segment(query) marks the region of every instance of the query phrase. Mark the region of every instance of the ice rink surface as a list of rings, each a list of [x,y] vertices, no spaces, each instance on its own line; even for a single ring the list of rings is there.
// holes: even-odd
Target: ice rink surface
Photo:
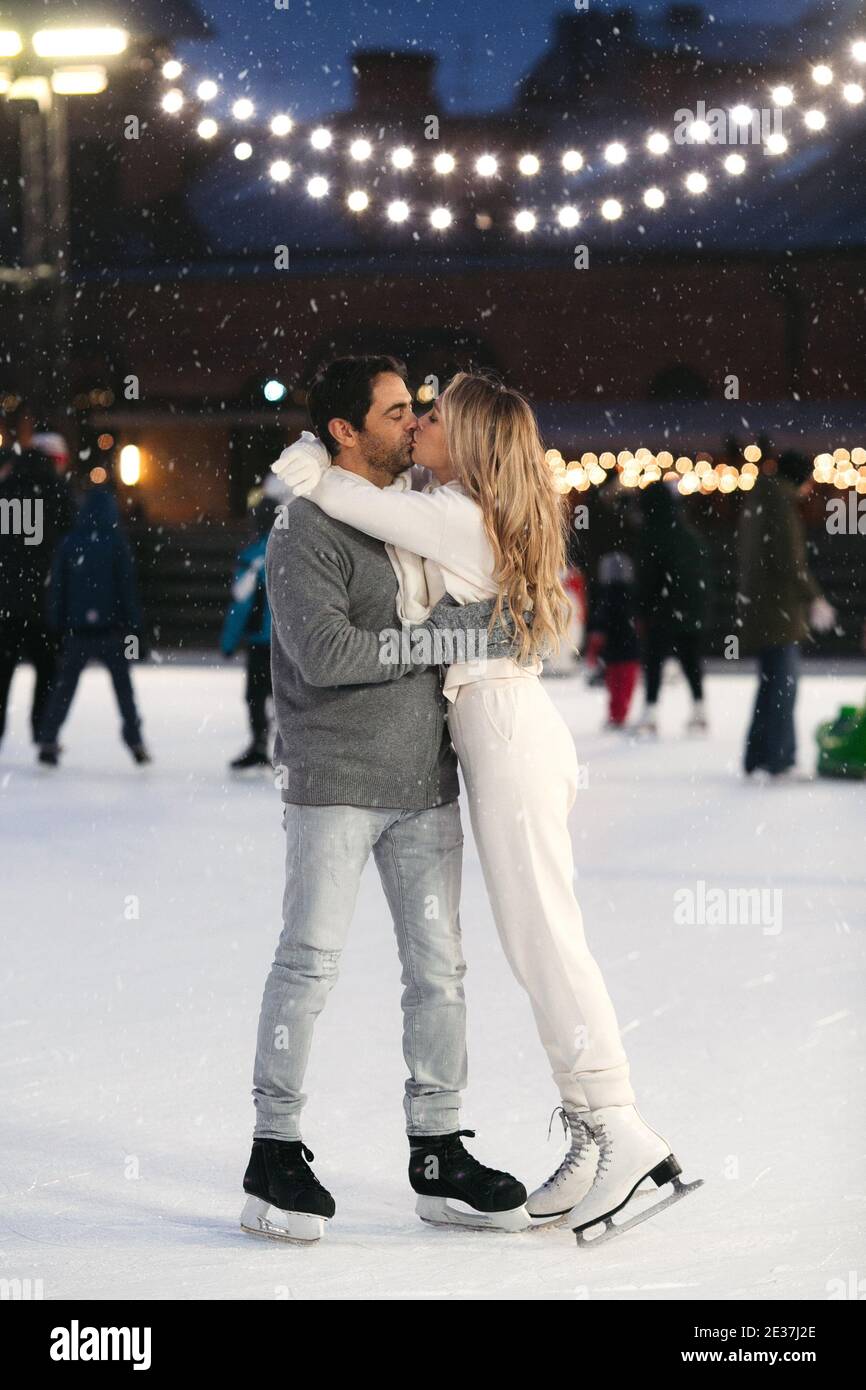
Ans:
[[[650,745],[599,732],[605,697],[574,676],[548,682],[587,769],[571,822],[586,931],[615,1001],[642,1113],[669,1138],[687,1177],[703,1176],[706,1186],[667,1212],[596,1250],[580,1250],[568,1230],[515,1235],[442,1231],[420,1224],[405,1175],[398,964],[389,915],[371,862],[338,982],[319,1024],[308,1077],[304,1135],[339,1208],[322,1244],[308,1250],[244,1236],[237,1227],[253,1117],[250,1087],[258,1006],[279,930],[282,865],[279,799],[269,775],[233,779],[225,764],[245,743],[241,668],[149,666],[134,674],[155,764],[138,770],[123,747],[106,674],[88,670],[62,738],[67,751],[59,770],[37,768],[25,732],[30,673],[17,674],[9,729],[0,753],[3,949],[0,1278],[40,1280],[44,1298],[163,1299],[816,1299],[839,1297],[863,1278],[866,1213],[863,998],[866,927],[866,785],[825,781],[756,788],[737,771],[755,678],[745,674],[711,674],[706,692],[712,734],[702,742],[682,737],[688,699],[681,683],[663,687],[660,740]],[[511,977],[497,942],[465,811],[466,846],[462,914],[470,1024],[470,1079],[462,1123],[477,1130],[473,1153],[535,1185],[555,1167],[564,1148],[558,1120],[546,1138],[556,1097],[525,996]],[[677,923],[675,893],[778,888],[773,917],[742,924]],[[805,676],[798,701],[801,765],[814,768],[813,727],[844,702],[863,703],[864,676]]]

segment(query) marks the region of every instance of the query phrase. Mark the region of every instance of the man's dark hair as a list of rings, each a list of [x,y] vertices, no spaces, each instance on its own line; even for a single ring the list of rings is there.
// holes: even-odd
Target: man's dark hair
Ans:
[[[335,359],[319,370],[308,391],[307,405],[314,431],[333,457],[339,452],[339,446],[328,429],[328,421],[335,418],[346,419],[356,429],[361,430],[371,406],[374,379],[384,373],[394,373],[406,382],[407,370],[403,363],[388,355],[366,355]]]

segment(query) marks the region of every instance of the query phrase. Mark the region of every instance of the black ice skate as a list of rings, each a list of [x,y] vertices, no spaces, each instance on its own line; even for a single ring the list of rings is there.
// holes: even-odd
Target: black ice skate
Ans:
[[[335,1214],[335,1202],[331,1195],[318,1180],[308,1164],[315,1156],[301,1141],[287,1141],[255,1138],[243,1184],[248,1196],[241,1215],[241,1228],[248,1233],[296,1243],[308,1243],[321,1239],[325,1222]]]
[[[266,748],[253,743],[242,753],[229,763],[230,770],[241,771],[259,767],[271,767],[271,761],[268,756]]]
[[[525,1205],[527,1195],[524,1186],[509,1174],[485,1167],[466,1151],[461,1141],[462,1136],[474,1137],[474,1131],[466,1130],[445,1135],[424,1137],[409,1136],[410,1148],[409,1180],[418,1197],[415,1210],[421,1219],[431,1224],[475,1229],[514,1231],[523,1230],[532,1223]]]

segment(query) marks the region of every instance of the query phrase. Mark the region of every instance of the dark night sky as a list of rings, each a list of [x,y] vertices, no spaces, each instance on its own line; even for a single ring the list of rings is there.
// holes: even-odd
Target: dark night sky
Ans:
[[[509,105],[513,84],[542,52],[549,38],[553,15],[573,8],[567,0],[396,0],[287,0],[287,9],[275,9],[271,0],[201,0],[199,7],[220,33],[210,42],[187,45],[180,51],[196,76],[223,74],[224,89],[233,96],[257,94],[303,119],[352,105],[352,78],[347,55],[353,47],[421,48],[440,55],[439,91],[447,108],[480,110]],[[707,0],[704,9],[723,24],[793,23],[807,11],[817,8],[813,0],[718,0]],[[825,7],[835,12],[841,36],[850,33],[850,21],[864,10],[857,0],[824,0]],[[668,7],[668,0],[632,0],[632,8],[644,14],[661,15]],[[616,10],[622,0],[588,0],[593,9]]]

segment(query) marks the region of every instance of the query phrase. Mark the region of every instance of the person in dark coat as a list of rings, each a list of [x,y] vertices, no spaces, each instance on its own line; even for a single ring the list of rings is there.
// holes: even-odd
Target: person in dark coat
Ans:
[[[31,446],[33,421],[23,405],[0,422],[5,444],[11,440],[13,446],[0,450],[0,740],[4,734],[10,686],[17,666],[25,662],[34,665],[35,679],[30,717],[33,740],[38,741],[39,727],[56,673],[58,647],[45,619],[45,591],[56,544],[73,523],[75,510],[69,487],[46,455]]]
[[[88,492],[72,531],[62,541],[55,556],[49,590],[49,620],[63,642],[58,676],[40,727],[40,762],[54,766],[59,761],[58,735],[70,709],[82,671],[91,660],[99,661],[109,670],[122,719],[121,736],[138,764],[151,761],[145,748],[129,670],[130,655],[137,656],[141,623],[130,547],[120,528],[116,497],[105,487],[94,487]]]
[[[706,617],[708,592],[706,548],[697,533],[683,518],[681,500],[666,483],[656,481],[639,494],[642,520],[639,550],[639,605],[644,646],[645,710],[638,728],[647,733],[657,733],[656,709],[664,660],[674,655],[679,661],[692,693],[693,709],[687,728],[689,732],[704,733],[707,728],[703,699],[702,643]]]
[[[258,501],[252,513],[256,537],[252,543],[241,550],[237,558],[230,603],[225,616],[220,643],[223,654],[230,658],[242,644],[246,650],[246,677],[245,694],[252,740],[247,749],[229,764],[233,771],[271,765],[268,749],[268,725],[267,703],[272,695],[270,652],[271,618],[265,583],[265,556],[268,538],[274,518],[276,501],[266,495]]]
[[[759,679],[756,699],[744,754],[744,769],[747,775],[759,770],[777,777],[793,768],[797,759],[794,716],[799,666],[799,644],[808,636],[810,625],[820,632],[831,628],[836,616],[807,567],[805,531],[798,507],[798,497],[811,489],[811,466],[803,456],[791,450],[776,458],[766,458],[742,509],[738,532],[738,614],[741,652],[758,657]]]
[[[587,627],[589,638],[586,660],[590,667],[600,655],[604,664],[604,679],[609,699],[607,728],[621,728],[625,724],[640,670],[640,649],[637,631],[637,601],[633,562],[623,551],[615,550],[601,556],[592,610]]]

